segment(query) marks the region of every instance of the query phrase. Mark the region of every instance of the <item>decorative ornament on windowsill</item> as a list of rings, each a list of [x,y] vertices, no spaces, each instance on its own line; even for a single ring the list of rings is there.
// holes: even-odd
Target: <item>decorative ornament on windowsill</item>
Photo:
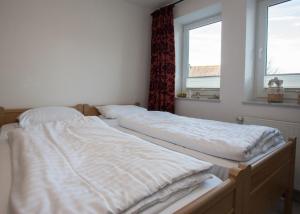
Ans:
[[[191,94],[191,98],[196,99],[200,99],[201,97],[202,96],[200,91],[193,91],[192,96]]]
[[[276,77],[269,81],[268,86],[269,86],[267,90],[268,98],[268,102],[271,103],[281,103],[283,102],[284,94],[284,89],[282,85],[283,85],[283,80],[280,80]]]
[[[178,93],[177,96],[177,97],[182,98],[186,98],[187,96],[188,95],[184,92],[180,92],[182,93]]]

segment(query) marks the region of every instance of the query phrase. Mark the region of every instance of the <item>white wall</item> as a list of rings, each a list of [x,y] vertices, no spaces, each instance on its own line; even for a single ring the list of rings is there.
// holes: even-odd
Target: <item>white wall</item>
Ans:
[[[0,105],[8,108],[27,107],[46,105],[72,105],[78,103],[104,104],[109,103],[129,103],[138,102],[145,103],[148,89],[148,84],[150,41],[150,20],[149,11],[119,0],[0,0]]]
[[[221,2],[222,6],[223,27],[222,44],[222,66],[221,89],[221,103],[204,102],[184,100],[176,100],[176,113],[189,116],[206,118],[231,122],[235,122],[237,116],[241,115],[248,116],[253,116],[271,119],[295,122],[300,122],[300,108],[289,108],[247,105],[243,105],[242,103],[245,99],[244,83],[245,75],[245,66],[246,62],[245,58],[246,36],[246,16],[247,0],[184,0],[186,1],[175,7],[175,18],[181,17],[195,11],[200,10],[216,3]],[[300,145],[298,145],[297,154],[297,179],[300,179],[300,170],[298,169],[300,166]],[[300,189],[300,184],[298,184],[296,188]]]

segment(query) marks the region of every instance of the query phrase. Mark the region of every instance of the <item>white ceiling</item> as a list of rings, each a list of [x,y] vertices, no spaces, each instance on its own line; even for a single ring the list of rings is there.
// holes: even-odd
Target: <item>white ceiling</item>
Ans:
[[[167,4],[174,1],[170,0],[125,0],[125,1],[140,5],[141,6],[149,8],[155,8],[166,5]]]

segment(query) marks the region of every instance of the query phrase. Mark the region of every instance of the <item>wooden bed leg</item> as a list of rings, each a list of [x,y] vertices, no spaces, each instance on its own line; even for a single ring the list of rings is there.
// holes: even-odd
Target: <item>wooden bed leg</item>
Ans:
[[[292,213],[293,199],[293,192],[294,180],[295,162],[296,144],[297,139],[295,138],[289,138],[288,141],[292,141],[294,144],[293,149],[292,147],[291,157],[290,161],[291,159],[289,174],[289,184],[288,189],[284,196],[284,213],[286,214],[290,214]]]
[[[240,211],[240,213],[246,214],[250,214],[249,207],[250,196],[251,174],[251,166],[248,166],[243,164],[239,164],[239,168],[241,169],[243,173],[241,173],[240,178],[238,183],[237,181],[237,191],[239,199],[238,199],[241,204],[236,206],[238,212],[239,209]]]
[[[284,213],[287,214],[291,214],[292,212],[292,197],[293,193],[292,195],[292,190],[290,190],[285,194],[284,205]]]

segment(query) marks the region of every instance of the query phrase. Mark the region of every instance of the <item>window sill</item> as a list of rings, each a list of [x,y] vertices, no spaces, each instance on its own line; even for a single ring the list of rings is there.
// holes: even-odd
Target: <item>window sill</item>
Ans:
[[[220,99],[204,98],[189,98],[179,97],[175,97],[176,100],[192,101],[207,102],[216,103],[220,103],[221,101]]]
[[[241,102],[245,105],[256,105],[272,107],[276,107],[293,108],[300,109],[300,104],[299,104],[295,102],[291,102],[275,103],[268,103],[267,101],[259,100],[249,100]]]

